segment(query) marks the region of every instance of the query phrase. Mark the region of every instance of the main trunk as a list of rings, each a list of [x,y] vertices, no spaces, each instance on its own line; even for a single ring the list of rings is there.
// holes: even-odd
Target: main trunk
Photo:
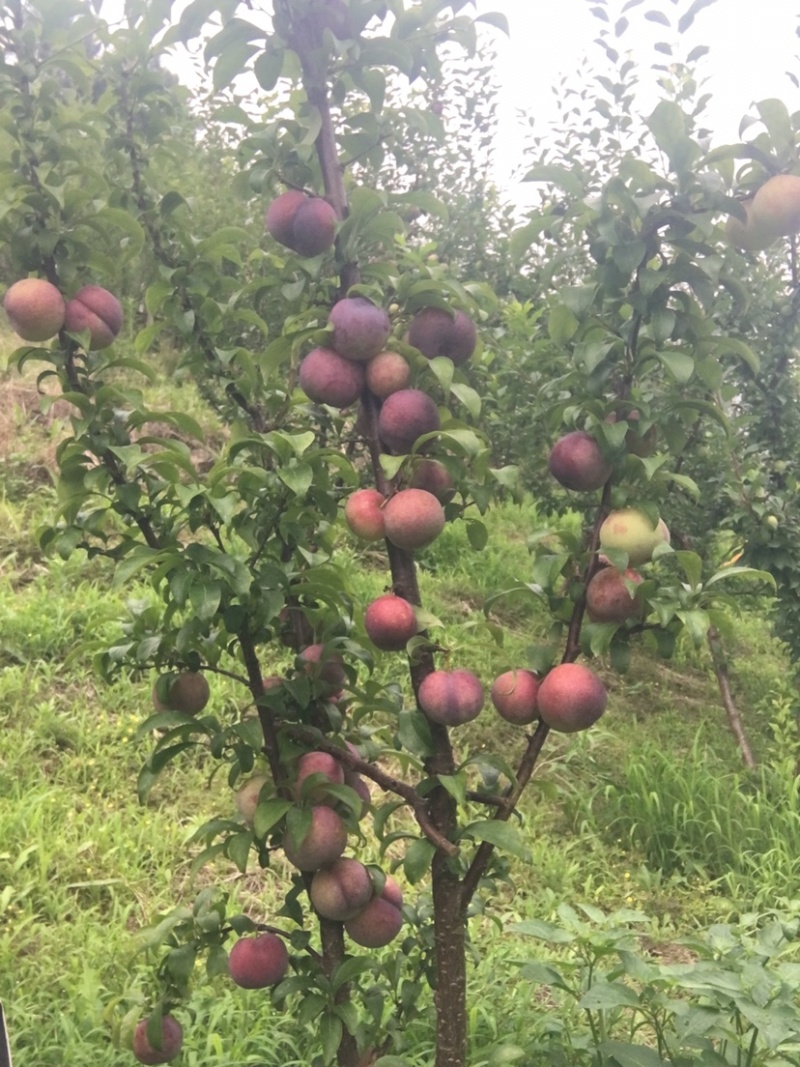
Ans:
[[[466,969],[466,927],[461,905],[461,887],[458,876],[449,869],[451,861],[440,852],[434,856],[432,868],[435,952],[437,983],[435,991],[436,1026],[436,1050],[435,1067],[465,1067],[467,1048]]]

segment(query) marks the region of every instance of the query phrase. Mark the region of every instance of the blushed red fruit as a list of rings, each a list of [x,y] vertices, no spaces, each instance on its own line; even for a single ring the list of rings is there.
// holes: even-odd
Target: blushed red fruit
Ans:
[[[369,605],[365,613],[365,628],[368,636],[375,646],[384,651],[402,651],[406,646],[408,641],[419,632],[414,606],[402,597],[389,593],[378,598]]]
[[[337,220],[335,209],[322,197],[312,197],[299,190],[290,190],[278,196],[270,205],[265,216],[266,228],[275,240],[304,257],[312,257],[327,251],[334,243]]]
[[[568,489],[576,491],[593,491],[602,487],[611,475],[612,465],[606,461],[596,440],[589,434],[583,431],[573,431],[560,438],[550,451],[548,464],[551,473],[561,485]]]
[[[88,330],[90,334],[89,349],[94,350],[101,350],[111,345],[121,330],[123,318],[122,306],[115,296],[107,290],[97,285],[87,285],[80,289],[71,300],[67,301],[64,326],[66,330],[77,333]]]
[[[358,399],[364,387],[364,371],[360,365],[341,356],[330,348],[316,348],[306,355],[299,367],[299,384],[308,397],[316,403],[326,404],[340,408],[348,407]]]
[[[381,540],[385,537],[385,525],[383,507],[386,498],[377,489],[362,489],[354,491],[347,499],[344,510],[345,521],[352,532],[361,539],[370,542]]]
[[[438,408],[433,399],[421,390],[413,389],[405,389],[391,394],[382,404],[378,420],[378,430],[382,443],[393,452],[401,454],[409,452],[417,439],[421,435],[437,431],[440,427],[440,418]]]
[[[254,775],[242,784],[236,792],[235,799],[236,808],[242,816],[245,824],[252,829],[261,791],[268,779],[263,775]]]
[[[164,1015],[162,1021],[161,1048],[152,1045],[147,1034],[149,1020],[143,1019],[137,1025],[134,1031],[132,1047],[135,1058],[141,1063],[150,1067],[168,1063],[177,1056],[181,1049],[183,1040],[183,1032],[181,1024],[171,1015]]]
[[[425,490],[409,488],[398,492],[388,500],[384,508],[385,535],[393,544],[402,549],[413,550],[427,546],[435,540],[443,530],[445,523],[444,509],[435,496]]]
[[[229,971],[231,979],[240,987],[248,989],[262,989],[279,983],[284,977],[289,965],[288,953],[282,938],[269,932],[255,936],[241,937],[233,946],[229,954]]]
[[[519,669],[505,672],[496,678],[491,687],[491,699],[499,715],[508,722],[519,725],[526,725],[539,718],[537,700],[539,681],[537,674],[527,670]]]
[[[372,358],[366,365],[366,385],[373,394],[381,399],[385,399],[392,394],[406,388],[410,379],[411,369],[405,358],[398,353],[388,351],[384,351]]]
[[[321,805],[310,808],[311,825],[303,838],[296,842],[288,829],[284,836],[283,845],[285,854],[290,863],[304,871],[314,871],[324,866],[331,864],[341,857],[347,845],[347,829],[342,819],[331,807]]]
[[[56,287],[44,279],[32,278],[24,278],[11,285],[4,296],[3,305],[13,330],[24,340],[32,342],[42,342],[50,339],[64,326],[66,306],[63,296]]]
[[[635,570],[627,569],[623,575],[612,565],[597,572],[588,583],[586,590],[586,602],[587,612],[591,621],[603,623],[621,623],[632,618],[641,618],[643,611],[643,605],[628,588],[625,581],[640,583],[643,579]]]
[[[304,668],[308,674],[319,679],[335,689],[341,689],[346,681],[346,674],[344,670],[342,657],[338,652],[332,651],[321,644],[311,644],[300,653],[300,658],[304,664]]]
[[[408,341],[430,360],[438,356],[447,356],[457,367],[468,361],[475,349],[477,341],[477,333],[474,323],[462,310],[456,310],[454,314],[440,308],[430,307],[422,310],[415,315],[410,324],[408,334]]]
[[[379,948],[389,944],[399,933],[403,923],[402,909],[402,894],[395,880],[387,875],[381,895],[373,897],[362,911],[354,918],[345,922],[345,929],[349,937],[363,948]]]
[[[461,669],[451,671],[439,670],[433,672],[424,679],[418,690],[418,700],[420,708],[431,721],[448,726],[457,726],[473,720],[479,715],[483,707],[485,698],[481,682],[472,672]]]
[[[303,754],[298,762],[297,773],[294,790],[295,795],[299,800],[302,792],[304,800],[313,804],[329,803],[329,797],[324,784],[314,787],[303,792],[302,787],[304,781],[312,775],[317,774],[323,775],[327,783],[334,785],[340,785],[344,783],[345,776],[342,764],[334,757],[328,753],[314,751]],[[336,803],[332,798],[331,802]]]
[[[438,460],[427,458],[419,458],[415,464],[409,482],[409,487],[423,489],[431,493],[443,504],[449,503],[455,494],[455,487],[453,479],[445,465]]]
[[[366,867],[356,859],[342,858],[332,864],[317,871],[312,880],[309,893],[311,901],[317,912],[325,918],[342,922],[355,917],[369,902],[373,894],[372,880]]]
[[[599,719],[605,710],[607,698],[606,689],[596,674],[584,665],[573,663],[563,663],[553,668],[540,684],[538,694],[538,706],[540,718],[553,729],[561,732],[570,733],[589,728]]]
[[[157,691],[158,685],[153,689],[153,702],[156,710],[171,710],[191,715],[199,714],[207,705],[210,695],[210,690],[208,682],[202,673],[189,671],[185,671],[177,675],[171,683],[166,701],[159,700]]]
[[[391,328],[389,317],[385,310],[364,297],[358,296],[340,299],[332,308],[329,315],[329,322],[333,329],[331,347],[343,357],[358,362],[367,362],[384,350]]]

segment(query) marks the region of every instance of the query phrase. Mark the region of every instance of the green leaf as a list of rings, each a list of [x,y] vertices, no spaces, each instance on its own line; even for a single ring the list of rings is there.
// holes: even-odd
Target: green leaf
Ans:
[[[587,1010],[607,1010],[622,1007],[639,1007],[639,997],[635,992],[620,982],[609,982],[597,980],[583,995],[578,1003],[578,1007]]]
[[[278,469],[278,476],[283,483],[298,497],[304,497],[312,485],[313,479],[313,470],[308,464],[291,466]]]
[[[687,384],[693,376],[695,368],[695,363],[692,357],[675,349],[657,352],[657,357],[666,368],[673,376],[678,384],[683,385]]]
[[[709,588],[712,585],[720,581],[734,576],[743,577],[749,580],[764,582],[770,585],[775,593],[777,593],[777,584],[774,576],[769,572],[745,566],[732,566],[717,571],[705,584],[705,588]]]
[[[570,195],[576,198],[581,198],[584,194],[583,187],[574,170],[557,164],[544,164],[532,168],[522,180],[532,182],[546,182],[557,185]]]
[[[471,417],[477,421],[479,418],[481,410],[481,396],[475,389],[463,383],[454,382],[450,387],[451,392],[467,409]]]
[[[676,559],[683,570],[689,584],[694,590],[700,585],[702,573],[702,560],[700,556],[694,552],[678,550],[674,554]]]
[[[780,99],[770,98],[756,102],[756,108],[769,134],[775,154],[780,155],[789,150],[794,150],[795,144],[791,118],[785,104]]]
[[[261,88],[268,92],[274,89],[283,69],[284,53],[282,49],[271,46],[258,56],[253,66],[253,72]]]
[[[497,820],[484,820],[467,825],[462,831],[460,836],[486,842],[513,854],[526,861],[530,861],[530,852],[519,829],[508,822]]]
[[[488,542],[489,536],[488,530],[484,523],[479,520],[471,519],[466,522],[467,530],[467,536],[473,549],[477,551],[482,551],[486,546]]]
[[[323,1062],[327,1065],[335,1062],[336,1055],[343,1032],[343,1024],[341,1019],[337,1014],[330,1013],[323,1015],[319,1023],[319,1030],[322,1047]]]
[[[264,837],[286,814],[292,806],[290,802],[279,798],[270,797],[259,801],[254,817],[253,830],[257,837]]]
[[[615,1041],[604,1041],[598,1047],[599,1051],[606,1057],[612,1057],[618,1067],[666,1067],[675,1060],[666,1061],[662,1059],[654,1049],[646,1046],[631,1044]],[[706,1063],[705,1057],[696,1063]]]
[[[548,318],[548,334],[555,344],[563,344],[572,338],[578,329],[579,323],[574,313],[567,307],[563,305],[557,305],[551,312]]]
[[[434,845],[426,838],[413,840],[407,849],[403,861],[403,867],[406,878],[412,885],[419,881],[429,869],[436,850]]]
[[[508,928],[510,932],[534,937],[552,944],[570,944],[576,940],[575,934],[550,922],[535,919],[512,924]]]

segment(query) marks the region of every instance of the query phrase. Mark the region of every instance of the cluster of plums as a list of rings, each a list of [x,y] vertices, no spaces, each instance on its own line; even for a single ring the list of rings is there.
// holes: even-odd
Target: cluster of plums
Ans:
[[[4,296],[3,305],[13,330],[24,340],[38,344],[51,339],[62,329],[72,333],[90,332],[89,347],[92,351],[109,347],[120,332],[123,316],[121,304],[108,290],[96,285],[85,285],[67,301],[57,287],[48,281],[40,278],[24,278],[11,285]]]

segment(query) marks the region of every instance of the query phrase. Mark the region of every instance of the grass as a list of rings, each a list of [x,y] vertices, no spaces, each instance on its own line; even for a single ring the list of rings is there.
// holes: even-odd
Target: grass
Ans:
[[[238,905],[268,916],[279,907],[281,871],[238,870],[221,861],[191,880],[188,838],[207,817],[232,813],[232,791],[207,758],[182,757],[165,772],[143,808],[135,800],[135,779],[150,745],[136,739],[136,728],[150,712],[151,678],[122,677],[110,688],[93,675],[85,638],[114,633],[125,606],[102,560],[44,560],[34,534],[56,506],[51,476],[58,421],[36,416],[27,396],[25,402],[1,404],[0,453],[6,461],[0,496],[0,697],[5,734],[0,756],[0,998],[6,1007],[15,1058],[38,1067],[115,1067],[131,1063],[130,1053],[115,1046],[152,995],[154,961],[138,950],[137,932],[215,879]],[[670,664],[635,654],[629,674],[620,678],[599,667],[610,688],[609,713],[586,735],[552,738],[523,807],[532,864],[512,860],[507,881],[498,883],[490,913],[503,924],[552,915],[562,901],[644,909],[662,940],[782,894],[790,901],[799,838],[793,774],[777,753],[796,750],[793,703],[784,691],[788,660],[762,616],[744,613],[729,636],[736,690],[757,750],[775,768],[757,779],[741,773],[706,656],[683,647]],[[451,525],[420,561],[425,607],[442,623],[433,630],[451,666],[467,666],[487,681],[510,666],[526,666],[529,647],[547,637],[547,622],[535,597],[516,596],[494,601],[490,618],[504,627],[504,643],[497,645],[482,616],[483,600],[526,579],[530,568],[527,539],[546,519],[531,501],[494,507],[486,517],[490,545],[476,557],[461,524]],[[234,990],[224,979],[198,976],[191,1002],[177,1013],[188,1026],[184,1065],[307,1064],[317,1052],[315,1035],[261,995]],[[531,993],[522,991],[513,964],[520,947],[487,917],[475,917],[470,1026],[477,1063],[489,1062],[500,1044],[526,1044]],[[461,757],[492,747],[512,761],[524,748],[524,735],[488,712],[455,735]],[[349,573],[354,603],[363,605],[386,588],[386,564],[379,549],[363,553],[343,534],[338,552]],[[409,1028],[409,1061],[426,1063],[433,1036],[424,1018]],[[243,702],[231,681],[213,678],[214,706],[232,714]],[[180,387],[181,406],[206,419],[187,382]],[[377,678],[386,683],[397,674],[393,656],[378,659]],[[175,396],[163,385],[154,390],[153,405],[169,403]],[[291,657],[282,654],[268,669],[284,669]],[[741,849],[743,826],[751,848]]]

